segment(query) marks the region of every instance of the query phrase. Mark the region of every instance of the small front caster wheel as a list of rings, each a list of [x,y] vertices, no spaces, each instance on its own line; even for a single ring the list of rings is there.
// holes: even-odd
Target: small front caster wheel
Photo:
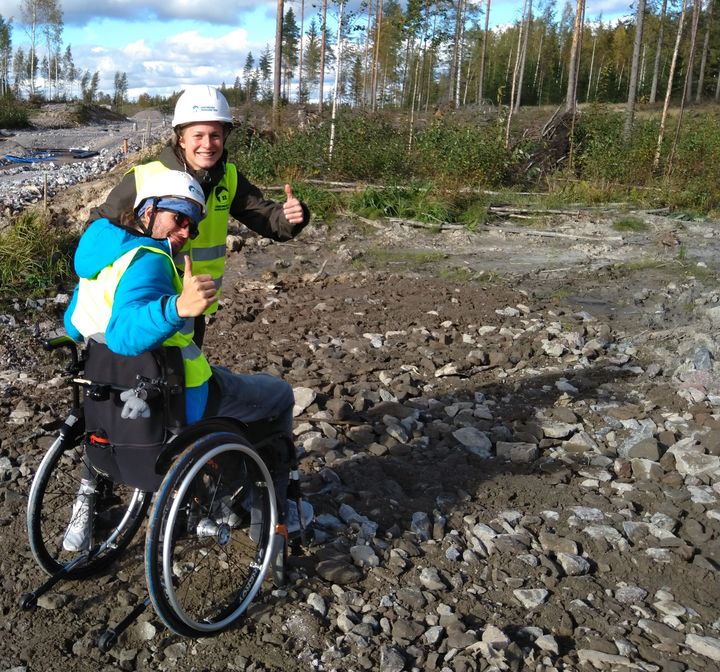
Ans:
[[[117,639],[117,635],[113,630],[109,629],[104,632],[100,637],[98,641],[98,648],[104,652],[108,652],[114,645]]]
[[[26,593],[21,596],[19,603],[20,608],[28,610],[34,608],[37,604],[37,599],[34,593]]]

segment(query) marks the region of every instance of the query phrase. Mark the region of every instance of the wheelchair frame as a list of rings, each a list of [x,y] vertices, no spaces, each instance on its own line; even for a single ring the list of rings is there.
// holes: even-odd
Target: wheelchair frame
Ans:
[[[64,336],[46,342],[47,350],[69,347],[73,408],[60,429],[58,437],[45,454],[32,481],[27,510],[27,526],[31,550],[38,564],[50,576],[41,586],[21,597],[20,606],[26,609],[35,607],[37,599],[60,581],[90,577],[120,557],[148,516],[144,557],[148,596],[117,625],[106,630],[97,643],[106,652],[150,603],[167,628],[183,636],[198,637],[221,633],[242,617],[271,569],[275,585],[282,585],[288,549],[287,529],[279,521],[272,471],[288,466],[290,477],[289,495],[300,501],[299,474],[292,444],[279,434],[267,436],[261,441],[251,440],[249,428],[234,419],[210,417],[181,430],[169,440],[157,463],[169,466],[154,494],[114,481],[89,463],[84,447],[87,440],[80,389],[94,383],[77,377],[85,362],[79,358],[75,342]],[[78,491],[79,479],[90,471],[98,484],[90,499],[94,537],[89,548],[69,555],[63,548],[63,538]],[[269,452],[275,463],[268,463],[259,452],[264,445],[285,446]],[[279,466],[277,453],[286,449],[286,457]]]

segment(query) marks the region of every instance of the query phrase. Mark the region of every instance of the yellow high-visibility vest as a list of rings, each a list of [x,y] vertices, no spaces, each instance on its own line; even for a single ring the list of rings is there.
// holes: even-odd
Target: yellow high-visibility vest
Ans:
[[[181,293],[183,285],[169,254],[156,248],[140,246],[129,251],[107,266],[95,278],[81,278],[78,287],[78,294],[75,308],[71,318],[73,324],[86,340],[92,337],[102,342],[111,316],[115,293],[120,280],[139,250],[147,250],[167,257],[173,269],[173,283],[177,292]],[[193,340],[193,330],[194,318],[188,318],[183,328],[165,340],[162,345],[178,347],[182,353],[186,387],[198,387],[209,379],[212,372],[206,359]]]
[[[236,194],[238,181],[236,165],[228,163],[223,177],[213,189],[206,201],[207,215],[199,224],[199,235],[193,240],[188,240],[176,257],[175,262],[180,269],[184,267],[184,255],[190,253],[194,275],[208,274],[212,277],[218,292],[215,302],[206,309],[205,314],[212,314],[217,311],[221,287],[223,282],[226,253],[226,244],[230,206]],[[141,187],[145,180],[169,168],[159,161],[137,166],[131,169],[135,174],[136,194],[140,191]]]

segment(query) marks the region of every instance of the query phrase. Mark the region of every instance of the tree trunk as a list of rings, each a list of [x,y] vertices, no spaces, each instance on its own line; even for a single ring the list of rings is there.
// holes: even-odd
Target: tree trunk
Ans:
[[[282,72],[282,31],[284,12],[284,0],[277,0],[276,32],[275,37],[274,74],[273,101],[273,121],[272,125],[274,130],[280,129],[280,105]]]
[[[483,88],[484,82],[485,63],[487,48],[487,39],[489,27],[489,23],[491,0],[486,0],[485,23],[482,42],[479,74],[478,93],[478,103],[482,104],[484,92]]]
[[[703,95],[705,71],[707,62],[712,16],[713,0],[708,0],[706,15],[706,26],[703,47],[701,56],[700,71],[698,81],[698,86],[696,94],[696,102],[700,102]]]
[[[519,73],[523,40],[524,29],[526,25],[525,21],[528,5],[528,0],[524,0],[521,18],[518,24],[518,34],[517,47],[511,83],[511,88],[505,134],[505,147],[509,147],[509,137],[511,121],[515,108],[516,90]]]
[[[342,62],[342,51],[341,32],[344,4],[344,0],[340,0],[339,9],[339,15],[337,33],[337,40],[336,42],[338,51],[336,60],[335,75],[335,80],[332,99],[331,124],[329,146],[329,162],[332,162],[334,148],[335,130],[337,111],[337,104],[338,90],[340,79],[340,74]]]
[[[649,100],[650,103],[655,103],[656,99],[660,65],[664,27],[664,21],[667,5],[667,0],[663,0],[660,17],[657,44],[654,62],[653,75]]]
[[[521,99],[527,50],[529,32],[532,19],[532,0],[527,0],[527,12],[525,16],[522,45],[518,74],[518,80],[515,101],[515,112],[519,111]]]
[[[575,112],[576,107],[577,89],[577,80],[579,68],[581,43],[582,41],[582,30],[584,19],[585,0],[577,0],[576,5],[576,10],[568,70],[568,78],[565,108],[566,112]]]
[[[327,10],[327,0],[323,0],[322,19],[321,42],[319,72],[319,98],[318,111],[322,115],[323,105],[325,69],[326,55],[326,32],[327,28],[326,24]]]
[[[593,79],[593,73],[595,57],[597,40],[597,34],[593,38],[593,43],[591,55],[591,59],[589,71],[589,76],[587,92],[586,97],[586,102],[589,102],[591,94],[592,83]],[[599,71],[598,76],[599,78]]]
[[[363,107],[366,107],[369,102],[370,97],[368,80],[370,71],[370,64],[369,60],[370,50],[371,21],[372,3],[368,1],[367,6],[368,12],[366,22],[366,36],[365,43],[364,66],[363,89]],[[325,8],[326,6],[327,0],[323,0]]]
[[[642,45],[642,38],[643,24],[645,9],[645,0],[637,0],[636,29],[629,83],[629,89],[627,103],[625,113],[625,120],[623,132],[623,138],[627,143],[631,137],[634,117],[637,88],[639,64]]]
[[[380,41],[381,38],[382,24],[383,0],[377,0],[376,8],[376,28],[373,63],[371,93],[371,109],[374,113],[377,103],[377,90],[379,71]]]
[[[464,0],[459,0],[458,21],[458,43],[456,51],[457,59],[455,78],[454,96],[455,108],[458,109],[460,105],[460,92],[461,76],[463,53],[464,31]]]
[[[418,82],[420,75],[419,67],[420,63],[420,56],[419,52],[416,56],[415,73],[413,79],[413,87],[409,121],[409,133],[407,150],[409,154],[412,149],[414,130],[414,123],[416,103],[416,98],[418,94]]]
[[[686,69],[687,71],[685,91],[685,101],[690,102],[692,95],[692,86],[693,82],[692,73],[693,72],[697,33],[700,11],[700,4],[701,0],[693,0],[693,14],[691,27],[690,46],[687,61]]]
[[[659,165],[667,115],[672,89],[672,85],[678,56],[682,33],[686,12],[687,0],[683,0],[677,35],[668,78],[668,83],[661,118],[657,144],[653,164],[654,171],[657,171]]]
[[[304,0],[301,0],[300,17],[300,26],[299,49],[298,83],[298,103],[302,102],[302,87],[303,65],[303,49],[304,27]]]

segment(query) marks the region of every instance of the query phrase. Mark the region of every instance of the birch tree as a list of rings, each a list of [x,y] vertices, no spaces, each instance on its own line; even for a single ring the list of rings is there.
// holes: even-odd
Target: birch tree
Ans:
[[[324,84],[326,61],[326,52],[327,46],[326,42],[327,28],[326,22],[327,16],[327,0],[323,0],[321,24],[320,64],[319,65],[319,99],[318,110],[321,115],[322,114],[324,89]]]
[[[521,20],[518,24],[518,41],[516,53],[515,64],[511,84],[511,89],[505,135],[505,147],[509,147],[509,140],[511,121],[515,107],[515,93],[518,76],[519,65],[521,57],[523,29],[525,25],[525,16],[528,4],[528,0],[524,0]]]
[[[273,101],[272,107],[273,111],[272,117],[273,121],[272,125],[275,130],[279,129],[280,125],[280,104],[281,92],[282,70],[282,35],[284,12],[284,0],[277,0],[276,15],[275,49],[274,66]]]
[[[698,85],[696,95],[696,102],[700,102],[703,96],[705,72],[707,61],[712,21],[713,4],[713,0],[708,0],[706,12],[704,41],[701,55],[700,70],[698,80]]]
[[[487,51],[487,43],[489,27],[491,0],[486,0],[485,19],[480,58],[480,62],[478,80],[478,103],[482,104],[484,92],[485,63]]]
[[[692,85],[693,81],[692,74],[694,66],[694,62],[696,46],[697,32],[700,13],[700,4],[701,0],[693,0],[693,13],[691,27],[690,44],[686,68],[686,72],[690,74],[686,77],[685,94],[685,99],[688,103],[692,97]]]
[[[302,103],[306,101],[303,100],[303,50],[304,28],[304,0],[301,0],[300,22],[299,45],[299,56],[298,79],[298,102]]]
[[[568,69],[568,78],[565,107],[566,112],[575,112],[577,95],[577,80],[579,68],[580,53],[582,38],[582,29],[584,21],[585,0],[576,0],[576,8]]]
[[[519,111],[522,94],[525,66],[528,42],[528,38],[532,21],[532,0],[526,0],[527,10],[524,14],[524,24],[522,44],[520,51],[520,56],[517,79],[517,90],[514,105],[515,112]]]
[[[660,11],[658,34],[653,70],[653,75],[649,100],[650,103],[655,103],[656,99],[661,57],[664,32],[664,22],[666,14],[667,4],[667,0],[662,0],[661,13]]]
[[[339,14],[337,32],[337,57],[335,69],[335,80],[332,98],[331,124],[329,144],[329,161],[332,162],[334,149],[335,129],[337,113],[338,90],[340,81],[340,74],[342,63],[342,25],[344,5],[344,0],[340,0],[339,5]]]
[[[5,21],[0,15],[0,95],[4,96],[8,95],[11,89],[10,80],[10,76],[12,64],[12,20]]]
[[[686,12],[687,0],[683,0],[674,50],[672,56],[665,98],[660,123],[657,144],[653,164],[653,170],[658,171],[664,137],[667,115],[672,91],[672,87],[679,51]]]
[[[38,53],[40,36],[46,28],[50,31],[54,30],[56,22],[60,22],[57,31],[62,32],[62,12],[58,5],[56,0],[20,0],[20,12],[25,29],[30,41],[27,57],[29,91],[32,96],[36,91],[36,84],[35,79],[38,68],[39,57]]]
[[[627,142],[631,136],[634,117],[637,88],[640,53],[642,48],[643,22],[645,10],[645,0],[637,0],[636,26],[632,60],[629,83],[629,88],[623,132],[623,138]]]

